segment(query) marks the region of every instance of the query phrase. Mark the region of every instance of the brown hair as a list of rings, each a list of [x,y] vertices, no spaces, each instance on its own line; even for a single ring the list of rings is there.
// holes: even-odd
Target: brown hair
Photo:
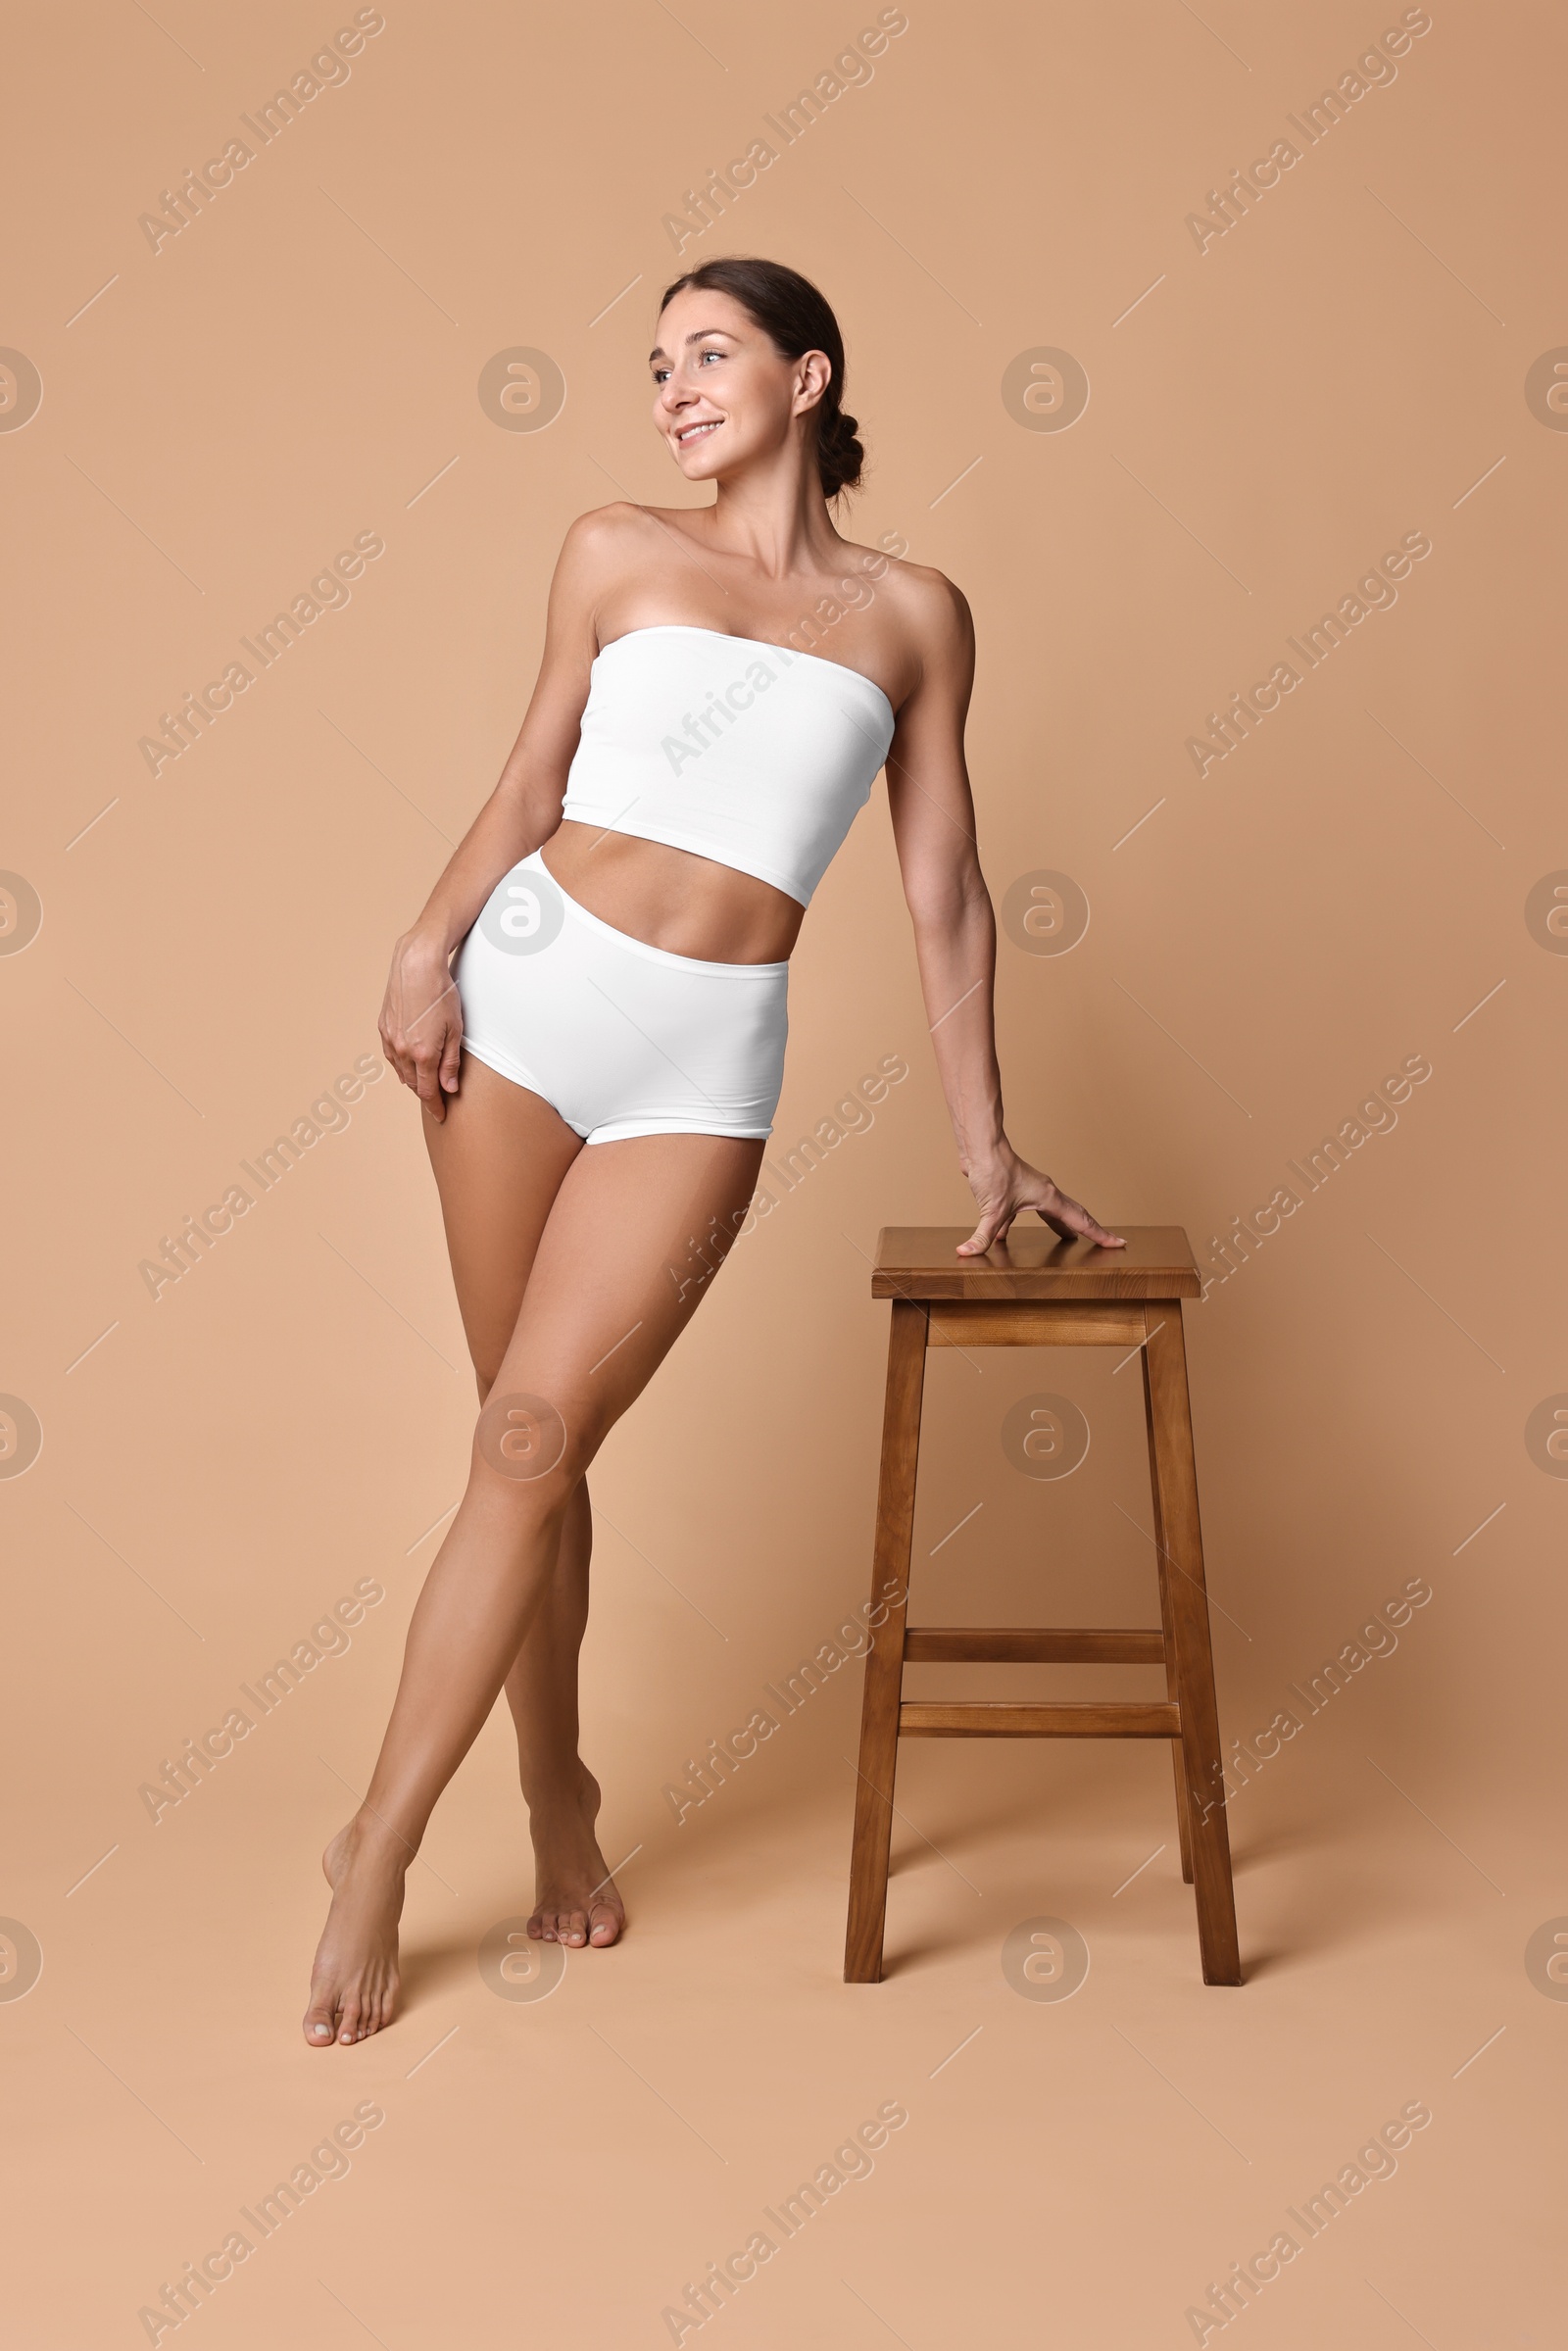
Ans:
[[[864,451],[858,435],[858,420],[842,409],[846,367],[842,335],[831,307],[815,285],[788,266],[753,257],[716,257],[675,280],[661,296],[661,314],[677,293],[689,289],[721,291],[737,300],[767,335],[782,358],[795,360],[811,350],[821,350],[831,362],[831,378],[816,408],[815,457],[824,499],[860,487]]]

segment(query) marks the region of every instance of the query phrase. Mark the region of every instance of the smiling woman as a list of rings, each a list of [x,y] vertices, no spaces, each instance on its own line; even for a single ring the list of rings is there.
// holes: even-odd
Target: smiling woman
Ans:
[[[845,344],[831,308],[813,283],[773,261],[710,261],[664,290],[650,359],[653,423],[686,485],[713,484],[713,502],[654,511],[625,501],[572,524],[554,575],[539,684],[502,777],[394,957],[379,1028],[390,1060],[419,1100],[481,1404],[466,1490],[415,1609],[396,1705],[364,1805],[323,1856],[334,1899],[316,1964],[304,2033],[315,2047],[363,2039],[394,2015],[403,1882],[436,1800],[505,1688],[514,1717],[537,1860],[533,1938],[601,1949],[620,1939],[624,1911],[595,1836],[600,1788],[577,1752],[577,1660],[588,1605],[590,1462],[686,1326],[758,1200],[758,1175],[783,1081],[789,957],[812,895],[883,768],[938,1068],[978,1218],[959,1253],[983,1253],[1026,1208],[1100,1249],[1123,1243],[1014,1151],[1004,1126],[993,1019],[995,921],[979,864],[962,736],[975,658],[968,605],[944,576],[842,537],[829,509],[860,481],[864,451],[845,403]],[[834,659],[793,649],[805,613],[832,616]],[[839,597],[854,576],[876,578],[875,595]]]
[[[831,499],[859,486],[864,453],[856,435],[858,422],[842,410],[846,367],[842,336],[829,306],[809,282],[769,263],[735,257],[708,262],[666,289],[665,306],[685,290],[721,293],[743,308],[753,322],[763,327],[776,349],[806,355],[816,341],[829,364],[822,371],[816,399],[815,454],[823,497]],[[697,374],[723,375],[725,364],[745,355],[746,338],[720,325],[689,329],[682,340]],[[693,451],[716,436],[729,419],[705,400],[695,413],[685,413],[685,403],[664,428],[677,451]],[[669,354],[657,344],[649,359],[656,387],[668,383],[676,370]]]

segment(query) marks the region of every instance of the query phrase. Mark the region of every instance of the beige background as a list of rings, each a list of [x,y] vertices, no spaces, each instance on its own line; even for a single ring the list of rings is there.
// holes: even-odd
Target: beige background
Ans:
[[[662,218],[873,21],[817,1],[606,12],[388,3],[384,31],[201,215],[155,254],[137,220],[318,51],[336,20],[290,1],[249,18],[196,0],[32,15],[13,112],[11,213],[26,212],[0,337],[36,367],[42,406],[0,439],[12,550],[5,867],[26,878],[43,927],[1,959],[11,1305],[0,1381],[38,1415],[33,1466],[0,1487],[10,1576],[5,1737],[13,1791],[2,1911],[37,1936],[37,1985],[10,2006],[11,2339],[31,2351],[145,2340],[137,2315],[361,2103],[383,2110],[346,2179],[324,2183],[186,2324],[211,2347],[671,2340],[665,2307],[887,2100],[908,2110],[866,2179],[850,2183],[702,2331],[740,2345],[1030,2339],[1148,2351],[1405,2104],[1434,2118],[1237,2322],[1254,2345],[1548,2341],[1563,2284],[1547,2275],[1568,2010],[1525,1964],[1530,1936],[1568,1908],[1554,1801],[1564,1487],[1525,1443],[1530,1412],[1568,1386],[1560,1314],[1560,994],[1568,976],[1524,906],[1566,864],[1547,583],[1556,583],[1568,446],[1524,398],[1539,356],[1567,341],[1555,229],[1564,63],[1557,10],[1438,0],[1391,84],[1371,90],[1227,235],[1200,251],[1185,221],[1212,187],[1284,135],[1398,9],[916,4],[866,84],[847,92],[677,258]],[[650,427],[643,360],[660,288],[684,261],[756,250],[821,283],[844,322],[870,483],[851,525],[962,586],[981,648],[970,745],[988,875],[1000,900],[1018,875],[1067,872],[1088,896],[1087,934],[1058,957],[1003,943],[998,1011],[1017,1145],[1105,1215],[1213,1235],[1423,1054],[1433,1075],[1236,1277],[1188,1312],[1223,1724],[1250,1738],[1407,1579],[1434,1596],[1239,1797],[1231,1815],[1247,1984],[1205,1991],[1176,1860],[1168,1763],[1146,1746],[921,1743],[906,1750],[887,1983],[838,1981],[859,1669],[851,1664],[706,1808],[676,1827],[662,1790],[865,1593],[885,1317],[866,1295],[881,1223],[961,1220],[883,808],[861,818],[813,907],[795,967],[786,1149],[884,1054],[910,1061],[870,1127],[834,1150],[739,1250],[595,1480],[601,1514],[584,1749],[606,1786],[634,1929],[541,2003],[503,2001],[480,1980],[480,1938],[527,1909],[526,1841],[508,1739],[494,1721],[438,1812],[408,1909],[410,2000],[392,2033],[351,2053],[311,2054],[296,2022],[324,1892],[316,1853],[365,1782],[438,1518],[460,1491],[472,1409],[434,1200],[411,1102],[387,1077],[156,1304],[137,1275],[372,1043],[391,939],[489,788],[531,686],[549,570],[574,514],[613,496],[683,502]],[[1137,1397],[1102,1356],[933,1370],[915,1591],[929,1619],[1146,1623],[1152,1604]],[[1202,777],[1184,747],[1209,712],[1419,529],[1433,552],[1242,748]],[[331,1658],[155,1827],[137,1791],[364,1578],[386,1595]],[[155,778],[137,751],[360,531],[386,551],[326,616]],[[1013,1471],[1002,1416],[1018,1395],[1067,1394],[1095,1435],[1064,1483]],[[564,372],[564,412],[542,432],[505,431],[480,408],[479,372],[498,351],[546,351]],[[1065,431],[1025,430],[1000,393],[1021,353],[1069,351],[1088,371],[1088,410]],[[1003,1942],[1020,1921],[1068,1921],[1093,1954],[1071,2000],[1018,1996]]]

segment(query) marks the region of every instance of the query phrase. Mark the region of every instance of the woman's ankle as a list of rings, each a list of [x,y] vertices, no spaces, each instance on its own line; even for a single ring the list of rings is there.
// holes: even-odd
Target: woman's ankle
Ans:
[[[343,1864],[401,1873],[406,1872],[416,1852],[416,1842],[396,1829],[384,1817],[363,1806],[340,1833],[340,1851]]]
[[[579,1756],[531,1772],[523,1783],[524,1799],[531,1815],[548,1818],[556,1814],[581,1806],[585,1799],[599,1795],[598,1784]]]

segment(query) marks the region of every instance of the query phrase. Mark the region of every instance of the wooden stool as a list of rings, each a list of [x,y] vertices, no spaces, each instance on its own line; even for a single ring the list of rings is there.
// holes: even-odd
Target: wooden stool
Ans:
[[[1047,1225],[1030,1223],[979,1258],[955,1255],[965,1228],[894,1228],[881,1233],[871,1295],[893,1300],[872,1584],[875,1637],[866,1660],[845,1970],[847,1982],[880,1981],[897,1749],[900,1737],[1133,1737],[1169,1739],[1172,1747],[1184,1880],[1194,1885],[1204,1982],[1231,1986],[1241,1982],[1180,1300],[1200,1294],[1200,1273],[1181,1228],[1127,1228],[1124,1250],[1058,1241]],[[924,1369],[928,1347],[1108,1345],[1141,1349],[1161,1616],[1160,1629],[1130,1631],[910,1627],[906,1618]],[[903,1699],[904,1662],[1164,1663],[1166,1701],[1042,1703]]]

